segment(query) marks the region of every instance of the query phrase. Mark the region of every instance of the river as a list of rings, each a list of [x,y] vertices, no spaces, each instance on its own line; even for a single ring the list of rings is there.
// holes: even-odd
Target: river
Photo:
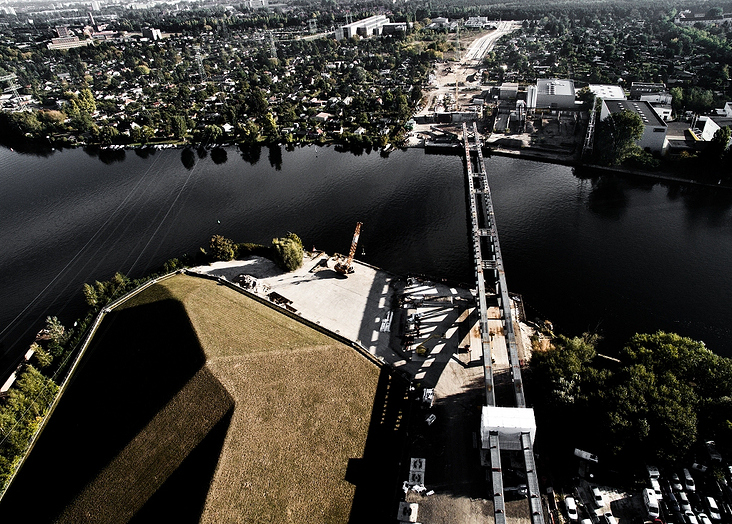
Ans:
[[[364,222],[357,258],[398,274],[419,273],[473,285],[473,266],[469,247],[463,163],[459,156],[427,155],[421,150],[395,151],[386,159],[376,153],[356,155],[314,146],[291,150],[263,148],[260,154],[228,148],[224,158],[209,154],[202,159],[176,151],[93,153],[77,149],[36,156],[0,149],[0,344],[7,355],[17,356],[31,341],[46,315],[56,315],[68,324],[82,312],[81,287],[84,282],[107,279],[117,271],[136,277],[158,268],[168,258],[197,251],[215,232],[239,241],[267,243],[291,230],[301,236],[307,248],[316,247],[331,252],[347,252],[356,221]],[[509,289],[523,295],[528,317],[550,318],[560,332],[572,335],[597,330],[616,346],[636,331],[669,330],[704,341],[715,352],[732,357],[730,296],[732,291],[732,192],[604,176],[582,179],[567,167],[493,156],[487,163]]]

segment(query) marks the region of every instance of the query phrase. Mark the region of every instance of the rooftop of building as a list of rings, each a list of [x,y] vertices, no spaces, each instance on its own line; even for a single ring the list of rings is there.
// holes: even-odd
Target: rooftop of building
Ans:
[[[604,100],[604,102],[611,114],[612,113],[618,113],[626,110],[640,115],[645,126],[659,126],[666,127],[666,123],[662,120],[654,110],[650,103],[643,101],[619,100]]]
[[[387,23],[390,21],[386,15],[374,15],[369,17],[346,24],[342,27],[358,27],[371,24],[382,23]]]
[[[569,95],[574,96],[575,92],[574,83],[572,80],[564,79],[549,78],[547,79],[537,79],[537,90],[539,94],[550,95]]]
[[[622,87],[618,85],[602,84],[590,84],[588,87],[593,94],[598,97],[604,99],[626,99],[624,91]]]

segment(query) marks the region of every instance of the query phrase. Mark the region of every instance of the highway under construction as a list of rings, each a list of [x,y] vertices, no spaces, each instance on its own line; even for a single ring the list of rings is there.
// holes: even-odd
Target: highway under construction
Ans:
[[[495,524],[507,523],[501,452],[522,455],[525,468],[527,493],[532,524],[545,524],[533,449],[533,439],[535,432],[533,410],[526,405],[513,317],[501,252],[492,199],[483,156],[481,139],[474,121],[470,130],[464,122],[463,131],[469,199],[469,211],[472,227],[471,235],[475,264],[477,296],[485,383],[485,403],[481,424],[481,439],[485,457],[490,463]],[[513,401],[504,406],[497,405],[496,384],[495,378],[498,370],[494,369],[495,351],[504,347],[494,344],[494,334],[489,328],[488,301],[488,288],[494,288],[502,322],[502,328],[508,359],[508,369],[503,371],[509,374]]]

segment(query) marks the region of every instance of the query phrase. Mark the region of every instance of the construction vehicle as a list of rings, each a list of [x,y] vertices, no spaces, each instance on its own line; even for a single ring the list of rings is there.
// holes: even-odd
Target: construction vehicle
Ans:
[[[354,272],[352,265],[351,266],[356,251],[360,233],[362,222],[358,222],[356,226],[350,250],[349,255],[345,262],[339,261],[334,267],[335,271],[344,275],[347,275]]]

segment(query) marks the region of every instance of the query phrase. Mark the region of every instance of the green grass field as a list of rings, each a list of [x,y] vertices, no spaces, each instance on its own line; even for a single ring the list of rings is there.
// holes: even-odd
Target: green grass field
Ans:
[[[0,515],[25,515],[25,521],[96,522],[269,522],[348,522],[357,486],[345,480],[349,461],[363,457],[381,370],[351,348],[233,290],[209,280],[179,275],[145,290],[106,317],[72,383],[30,457],[0,507]],[[43,504],[33,504],[39,494],[38,479],[52,481],[53,489],[42,494]]]

